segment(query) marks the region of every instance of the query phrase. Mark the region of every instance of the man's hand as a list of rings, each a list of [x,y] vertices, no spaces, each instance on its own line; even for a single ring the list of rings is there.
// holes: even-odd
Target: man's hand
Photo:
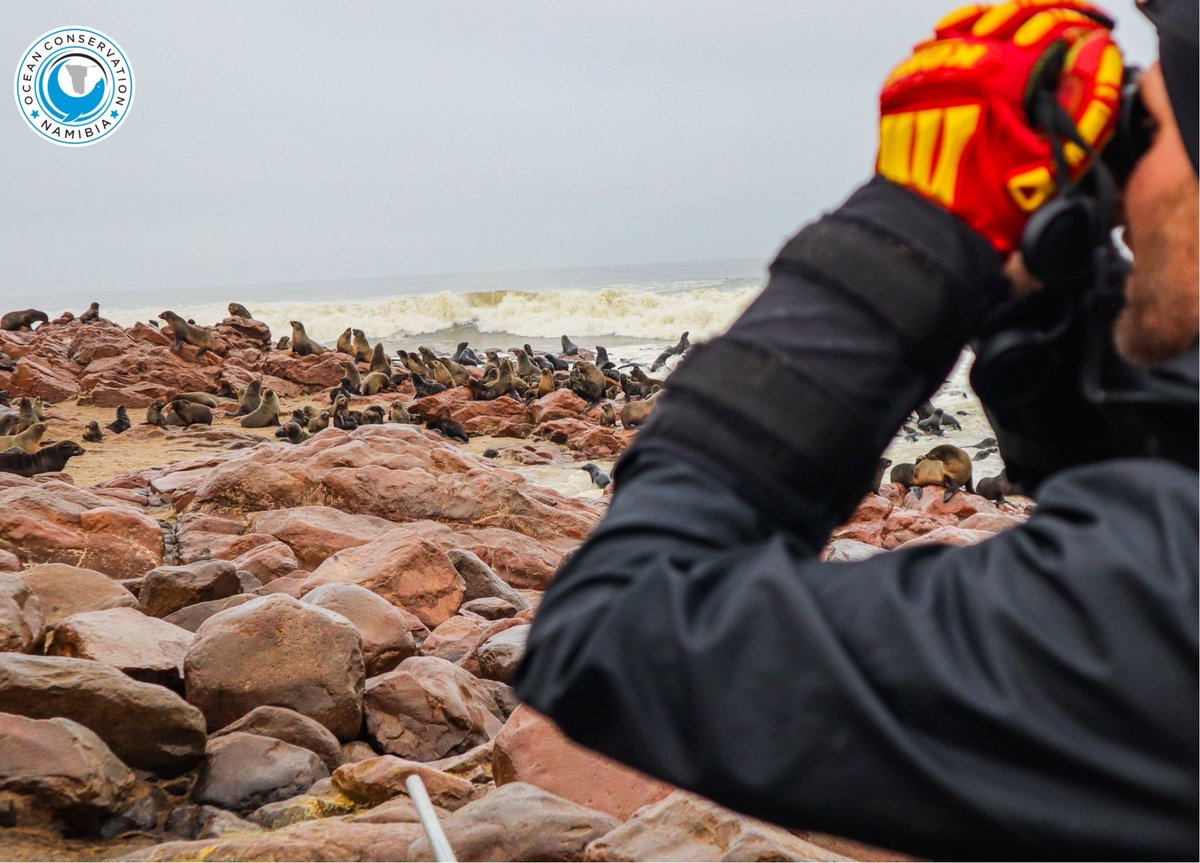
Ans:
[[[1122,56],[1110,36],[1112,21],[1096,7],[1077,0],[1018,0],[997,5],[973,4],[950,13],[936,27],[934,37],[916,46],[913,54],[890,73],[881,94],[880,146],[876,169],[879,174],[950,210],[986,237],[998,252],[1007,253],[1017,246],[1028,217],[1055,192],[1055,162],[1048,136],[1033,129],[1026,108],[1032,84],[1045,64],[1063,58],[1057,97],[1084,140],[1096,151],[1106,142],[1115,126],[1123,68]],[[1071,175],[1078,178],[1091,164],[1086,151],[1070,142],[1063,149]]]

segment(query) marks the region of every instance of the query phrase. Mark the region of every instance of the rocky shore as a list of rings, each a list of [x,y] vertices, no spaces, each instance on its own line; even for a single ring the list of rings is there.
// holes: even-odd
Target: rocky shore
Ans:
[[[245,429],[218,407],[213,425],[171,429],[139,424],[143,408],[181,392],[230,393],[259,380],[279,394],[284,411],[324,401],[343,376],[344,353],[301,356],[277,348],[262,322],[230,317],[211,328],[219,348],[201,353],[146,324],[124,327],[60,319],[32,331],[0,332],[0,390],[46,402],[43,444],[80,439],[84,424],[125,404],[135,425],[120,435],[107,434],[62,471],[26,477],[0,474],[0,859],[243,860],[431,860],[432,852],[403,783],[414,772],[422,777],[459,860],[881,860],[895,855],[835,837],[792,832],[740,816],[615,764],[567,741],[549,722],[515,701],[509,683],[542,592],[560,564],[602,518],[612,486],[588,498],[529,481],[528,467],[554,465],[574,472],[588,460],[608,467],[637,432],[601,422],[601,411],[565,387],[528,401],[508,395],[482,402],[464,385],[419,398],[410,379],[393,392],[353,400],[356,408],[401,401],[415,417],[459,421],[471,439],[461,444],[414,423],[322,429],[299,445],[275,438],[273,428]],[[950,496],[885,482],[834,535],[824,555],[846,561],[913,543],[973,543],[1024,520],[1033,503],[1016,497],[999,504],[962,492]]]

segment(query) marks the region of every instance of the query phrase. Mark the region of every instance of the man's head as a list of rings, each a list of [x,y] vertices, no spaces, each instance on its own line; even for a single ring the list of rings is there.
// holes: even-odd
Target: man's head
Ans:
[[[1163,65],[1156,63],[1141,77],[1141,98],[1156,127],[1153,142],[1131,172],[1125,187],[1126,240],[1134,254],[1133,269],[1126,287],[1126,305],[1115,323],[1114,338],[1120,355],[1141,366],[1166,361],[1188,350],[1200,335],[1200,274],[1197,247],[1200,193],[1195,164],[1196,136],[1196,8],[1194,0],[1144,2],[1143,7],[1159,27],[1161,51],[1170,81],[1165,80]]]

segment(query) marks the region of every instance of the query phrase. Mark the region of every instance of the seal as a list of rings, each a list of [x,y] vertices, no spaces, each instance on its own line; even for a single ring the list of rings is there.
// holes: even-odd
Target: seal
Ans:
[[[521,349],[515,349],[513,352],[516,359],[515,369],[517,374],[527,381],[532,381],[538,378],[542,370],[534,365],[526,351]]]
[[[156,400],[147,408],[146,415],[145,424],[163,427],[167,426],[163,412],[165,405],[163,401]]]
[[[574,364],[569,374],[568,383],[569,388],[587,402],[591,406],[596,404],[606,395],[606,385],[604,376],[597,366],[585,360],[580,360]]]
[[[348,360],[342,360],[342,366],[345,373],[341,383],[341,387],[353,393],[358,394],[362,392],[362,376],[355,361]]]
[[[99,319],[99,302],[92,302],[87,310],[82,313],[78,318],[80,322],[87,324],[93,323]]]
[[[611,401],[606,400],[601,404],[599,420],[600,427],[611,427],[615,426],[616,418],[616,414],[614,406]]]
[[[562,355],[569,356],[577,356],[579,353],[579,349],[565,334],[561,336],[562,351]]]
[[[240,419],[240,425],[245,428],[261,428],[279,425],[280,404],[275,393],[271,388],[267,388],[262,391],[262,397],[259,405],[254,411]]]
[[[322,410],[314,415],[307,423],[307,431],[311,434],[323,430],[329,426],[331,417],[330,411],[326,410]]]
[[[348,400],[344,395],[338,397],[333,405],[332,416],[332,422],[335,427],[344,431],[352,431],[358,427],[358,421],[352,417],[348,407]]]
[[[627,403],[621,410],[620,415],[622,426],[629,429],[634,429],[644,424],[650,418],[655,406],[656,398],[652,397]]]
[[[296,422],[290,421],[280,427],[275,433],[275,437],[286,439],[292,443],[297,444],[309,439],[311,435]]]
[[[540,373],[540,377],[537,386],[535,395],[540,398],[555,391],[555,380],[552,372],[544,368]]]
[[[892,459],[880,456],[878,460],[874,476],[870,490],[874,492],[878,491],[883,480],[884,473],[892,463]]]
[[[435,359],[429,364],[434,373],[434,380],[448,389],[455,386],[453,377],[441,360]]]
[[[185,429],[194,424],[211,425],[213,418],[211,409],[205,405],[180,398],[177,398],[171,402],[171,409],[180,419]]]
[[[391,402],[389,413],[390,422],[404,424],[411,424],[420,423],[419,419],[413,417],[402,402],[398,401]]]
[[[928,417],[918,421],[917,426],[920,430],[926,433],[941,436],[943,433],[941,427],[944,415],[944,410],[940,408],[935,408]]]
[[[588,463],[579,468],[588,472],[593,485],[601,489],[606,488],[611,482],[611,477],[596,465],[592,463]]]
[[[31,477],[38,474],[64,470],[69,459],[83,454],[86,450],[75,441],[61,441],[32,453],[16,448],[0,452],[0,472],[11,473],[26,477]]]
[[[228,304],[228,311],[230,316],[246,319],[253,319],[253,317],[243,304],[232,302]]]
[[[603,368],[606,366],[611,364],[607,350],[604,346],[597,345],[596,348],[596,353],[595,364],[599,367]]]
[[[439,358],[439,361],[447,371],[450,377],[452,382],[451,386],[465,386],[471,376],[465,367],[449,358]]]
[[[187,392],[174,395],[171,401],[178,400],[182,400],[195,403],[214,409],[219,406],[218,400],[210,394],[201,392]]]
[[[977,488],[977,493],[987,499],[996,502],[1004,502],[1006,495],[1014,493],[1014,489],[1007,479],[1006,469],[995,476],[981,479]]]
[[[283,336],[277,341],[275,349],[278,351],[285,351],[289,350],[291,341],[289,336]]]
[[[17,331],[23,329],[33,329],[33,324],[38,322],[45,324],[49,322],[48,316],[45,312],[35,309],[26,309],[26,310],[10,312],[0,317],[0,330],[11,331]]]
[[[230,417],[237,417],[247,415],[255,411],[261,402],[262,379],[254,379],[247,386],[241,397],[238,409],[233,413],[225,414]]]
[[[18,415],[14,412],[0,414],[0,436],[7,436],[19,433],[16,427],[19,421]]]
[[[40,399],[32,400],[27,397],[21,397],[18,402],[17,420],[11,433],[19,433],[25,430],[35,423],[43,419],[43,413],[39,408]]]
[[[418,374],[427,379],[432,379],[434,373],[427,366],[410,353],[404,350],[399,350],[398,355],[401,362],[410,372]]]
[[[362,330],[358,329],[352,329],[352,352],[357,362],[369,362],[372,356],[373,349]]]
[[[216,345],[215,340],[211,332],[190,323],[172,311],[161,311],[158,317],[164,321],[170,326],[174,336],[173,350],[178,354],[183,343],[187,343],[197,348],[199,353],[209,350],[214,350]]]
[[[306,333],[302,322],[294,320],[289,322],[292,328],[290,347],[293,353],[301,356],[322,354],[328,351],[325,347],[309,337]]]
[[[368,406],[362,411],[363,421],[367,424],[383,424],[385,421],[385,414],[383,406],[378,404],[373,404]]]
[[[36,453],[40,441],[47,428],[46,424],[42,422],[37,422],[18,434],[0,437],[0,452],[16,447],[28,453]]]
[[[383,372],[378,371],[371,372],[362,378],[362,383],[361,390],[364,395],[374,395],[382,391],[391,391],[393,388],[390,376]]]
[[[437,417],[427,421],[426,428],[433,430],[446,437],[468,443],[469,438],[462,424],[455,421],[447,417]]]
[[[952,445],[944,444],[934,448],[916,461],[913,474],[913,485],[920,487],[931,485],[941,485],[947,487],[943,499],[948,502],[955,492],[963,487],[967,492],[974,493],[972,482],[972,460],[962,449]]]
[[[126,409],[124,405],[120,405],[116,410],[116,416],[113,422],[106,425],[106,428],[118,435],[126,431],[132,426]]]
[[[374,372],[378,371],[387,373],[390,376],[393,372],[390,361],[383,347],[382,342],[375,344],[371,354],[369,371]]]
[[[433,381],[427,380],[414,370],[411,374],[411,379],[414,385],[416,395],[421,396],[426,396],[445,391],[446,387]]]
[[[98,421],[92,420],[86,424],[85,430],[82,436],[85,441],[90,442],[98,442],[102,440],[102,433]]]
[[[335,344],[336,350],[341,353],[347,354],[353,357],[352,336],[352,329],[348,326],[338,337]]]
[[[902,485],[907,489],[913,487],[913,481],[914,463],[900,463],[893,466],[889,475],[889,482],[898,483]]]
[[[468,342],[459,342],[452,359],[464,366],[479,366],[480,362],[477,356],[468,346]]]

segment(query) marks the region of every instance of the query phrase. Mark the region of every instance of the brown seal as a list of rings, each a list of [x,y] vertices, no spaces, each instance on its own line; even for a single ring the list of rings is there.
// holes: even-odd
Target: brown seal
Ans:
[[[99,424],[96,420],[91,420],[86,424],[84,432],[82,436],[85,441],[90,442],[97,442],[101,441],[103,436]]]
[[[189,323],[177,314],[168,310],[160,313],[158,317],[169,325],[174,335],[173,350],[178,353],[182,344],[187,343],[197,348],[200,353],[209,350],[214,350],[216,345],[215,340],[211,332]]]
[[[385,412],[383,406],[378,404],[373,404],[368,406],[362,411],[363,417],[363,421],[367,424],[383,424],[385,420]]]
[[[348,327],[338,336],[335,344],[336,350],[341,353],[347,354],[353,356],[352,334],[353,334],[352,328]]]
[[[896,483],[902,484],[906,489],[913,486],[914,463],[900,463],[893,466],[889,474],[889,482]]]
[[[616,414],[614,406],[611,401],[606,400],[601,404],[599,422],[600,426],[605,427],[611,427],[615,426],[616,418]]]
[[[163,412],[165,405],[163,401],[156,400],[147,408],[146,415],[145,424],[163,427],[167,426]]]
[[[289,336],[282,336],[278,341],[275,348],[278,351],[289,351],[291,340]]]
[[[292,443],[297,444],[309,439],[310,435],[309,432],[302,428],[297,422],[289,421],[280,427],[275,433],[275,437],[286,439]]]
[[[392,373],[392,366],[381,342],[374,346],[370,362],[370,371],[374,372],[377,371],[385,372],[390,376]]]
[[[46,424],[42,422],[37,422],[18,434],[0,437],[0,452],[16,447],[21,449],[28,453],[33,453],[37,451],[41,439],[47,428]]]
[[[343,389],[347,383],[351,392],[358,393],[362,393],[362,377],[357,365],[354,361],[348,359],[341,362],[345,373],[343,380]]]
[[[580,360],[575,363],[570,372],[568,382],[569,388],[591,405],[598,403],[606,394],[606,385],[604,376],[598,367],[588,361]]]
[[[1003,502],[1006,496],[1013,493],[1013,486],[1008,482],[1006,470],[1002,470],[997,476],[984,478],[979,481],[977,488],[977,493],[987,499],[998,502]]]
[[[627,403],[620,412],[621,423],[624,428],[634,429],[644,424],[650,417],[656,405],[658,396],[656,395],[644,399]]]
[[[300,356],[324,354],[327,350],[325,347],[308,336],[302,322],[293,320],[290,324],[292,328],[290,347],[293,352]]]
[[[206,393],[194,391],[176,394],[172,397],[172,401],[177,400],[182,400],[195,403],[214,409],[219,406],[219,402],[213,395]]]
[[[426,428],[436,431],[443,436],[453,439],[459,440],[464,443],[469,443],[469,438],[462,424],[447,417],[436,417],[427,421]]]
[[[280,404],[275,393],[271,388],[267,388],[262,391],[261,403],[253,412],[241,418],[240,423],[243,428],[261,428],[279,425]]]
[[[453,377],[441,360],[435,359],[429,364],[434,374],[434,380],[449,389],[456,386]]]
[[[539,379],[536,390],[536,397],[542,397],[555,391],[555,383],[553,373],[547,369],[542,369],[540,373]]]
[[[420,423],[419,419],[413,417],[402,402],[398,401],[394,401],[390,406],[389,415],[390,422],[405,424],[409,424]]]
[[[79,321],[83,323],[91,323],[99,319],[99,302],[92,302],[87,310],[80,314]]]
[[[256,410],[261,401],[262,379],[255,379],[250,382],[241,396],[239,406],[236,412],[231,414],[227,412],[227,416],[234,417],[244,416],[249,414]]]
[[[213,418],[211,409],[205,405],[181,398],[177,398],[171,402],[171,409],[179,417],[185,429],[194,424],[211,425]]]
[[[228,304],[228,312],[231,317],[237,317],[245,319],[253,319],[253,317],[244,305],[236,302],[232,302]]]
[[[8,412],[0,415],[0,437],[7,436],[18,433],[16,427],[19,420],[17,413]]]
[[[383,372],[371,372],[362,378],[361,392],[365,395],[374,395],[380,392],[387,391],[391,391],[393,388],[390,376]]]
[[[123,404],[117,407],[115,420],[105,426],[115,434],[120,434],[129,429],[132,424],[128,416],[127,410]]]
[[[947,501],[962,487],[968,492],[973,493],[972,476],[972,461],[969,455],[956,446],[945,444],[934,448],[917,460],[914,466],[913,484],[918,487],[930,485],[941,485],[947,487],[943,499]]]
[[[885,470],[892,464],[892,459],[880,456],[876,466],[876,471],[870,487],[870,492],[877,492],[882,482]]]
[[[11,473],[26,477],[49,472],[56,472],[64,470],[69,459],[83,454],[86,450],[74,441],[61,441],[31,453],[18,449],[11,449],[7,451],[0,451],[0,472]]]
[[[315,433],[328,427],[330,423],[331,415],[330,411],[326,410],[322,410],[309,419],[307,425],[307,431],[310,433]]]
[[[33,323],[48,323],[49,319],[45,312],[35,309],[25,309],[27,310],[9,312],[0,319],[0,329],[7,331],[15,331],[23,329],[33,329]]]
[[[363,331],[359,329],[352,329],[352,352],[357,362],[369,362],[371,358],[373,350]]]

